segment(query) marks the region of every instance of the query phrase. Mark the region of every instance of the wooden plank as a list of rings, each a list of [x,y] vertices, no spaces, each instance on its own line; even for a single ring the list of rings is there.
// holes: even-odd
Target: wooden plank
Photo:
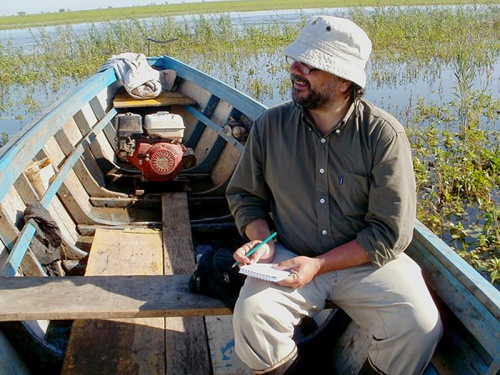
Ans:
[[[91,140],[90,149],[92,152],[101,169],[109,164],[114,166],[113,162],[115,159],[115,150],[108,140],[107,136],[101,131],[96,137]],[[98,121],[94,112],[90,105],[88,104],[81,107],[81,110],[74,116],[78,116],[78,124],[83,134],[90,133],[95,126],[97,121]],[[107,116],[99,121],[99,123],[103,123],[103,128],[112,127],[111,122],[118,111],[112,107],[108,113],[113,113],[112,117]],[[105,174],[109,168],[104,172]]]
[[[68,276],[63,278],[51,277],[0,277],[0,321],[38,320],[97,319],[122,318],[163,317],[226,315],[232,312],[219,300],[191,293],[187,287],[189,275],[170,275],[166,276],[152,275],[126,276]],[[96,269],[106,269],[110,266],[120,265],[124,267],[123,261],[104,259]]]
[[[75,222],[81,224],[91,224],[99,221],[94,216],[91,211],[92,209],[89,198],[90,198],[74,171],[70,170],[67,175],[64,182],[61,186],[58,192],[58,197],[63,203],[66,208]],[[111,224],[110,222],[105,224]]]
[[[57,142],[55,138],[50,138],[45,144],[43,148],[44,152],[44,156],[48,157],[53,165],[58,169],[64,162],[66,158],[66,156]]]
[[[367,330],[360,328],[356,323],[352,322],[348,325],[346,332],[342,335],[333,352],[332,360],[335,368],[339,374],[357,374],[366,358],[371,341],[369,332]]]
[[[7,276],[11,277],[16,275],[19,267],[25,255],[32,238],[35,233],[35,227],[30,223],[26,224],[17,239],[17,240],[12,247],[8,256],[5,262],[2,266],[1,271],[1,276]]]
[[[94,159],[87,164],[81,159],[84,159],[91,155],[90,150],[86,150],[82,158],[77,161],[74,167],[74,170],[89,196],[94,197],[110,198],[117,197],[126,197],[127,195],[123,193],[115,192],[108,190],[104,188],[105,184],[104,178],[98,182],[95,177],[103,177],[102,172],[99,167],[99,174],[95,174],[95,169],[91,171],[89,168],[89,164],[92,168],[98,166]],[[88,159],[84,160],[88,162]]]
[[[167,375],[181,374],[202,375],[210,373],[210,361],[203,317],[184,318],[166,318],[165,323],[165,329]],[[187,197],[186,193],[166,193],[162,195],[163,233],[163,240],[165,252],[165,275],[185,275],[189,277],[195,266],[189,218]],[[180,288],[186,288],[186,284]]]
[[[14,187],[17,192],[26,206],[35,202],[39,199],[31,183],[28,179],[25,173],[23,173],[19,177],[14,184]]]
[[[187,196],[186,193],[164,193],[162,197],[163,233],[163,241],[165,249],[165,274],[177,274],[186,275],[191,274],[195,266],[194,256],[189,217]]]
[[[48,204],[47,208],[52,218],[57,224],[60,230],[64,240],[71,244],[75,244],[77,242],[79,235],[77,232],[76,226],[63,204],[57,197]]]
[[[164,321],[160,318],[149,318],[134,322],[123,320],[102,320],[74,321],[72,330],[86,331],[85,338],[78,340],[78,345],[72,340],[69,345],[61,374],[77,374],[88,375],[92,374],[109,375],[122,374],[126,375],[147,374],[153,375],[165,373],[163,338],[163,328],[157,326],[157,321]]]
[[[116,139],[117,134],[116,130],[114,126],[114,121],[110,121],[108,125],[103,129],[103,133],[104,133],[107,139],[109,144],[112,147],[114,155],[118,151],[118,147]],[[106,109],[102,107],[102,102],[96,97],[89,102],[89,105],[97,119],[101,120],[106,114]],[[117,110],[113,108],[113,112]]]
[[[77,145],[78,145],[81,139],[85,137],[81,132],[75,120],[75,117],[73,116],[65,123],[60,132],[56,133],[54,137],[59,145],[66,156],[69,156]]]
[[[237,357],[234,348],[234,335],[232,325],[232,315],[225,316],[208,316],[205,318],[206,324],[212,363],[214,374],[221,375],[250,375],[254,373]]]
[[[9,254],[9,250],[2,238],[2,236],[0,236],[0,270],[2,269],[7,260]],[[0,226],[1,228],[1,224]]]
[[[229,145],[234,146],[237,150],[241,151],[245,148],[239,141],[235,139],[232,135],[228,135],[224,132],[223,128],[213,121],[208,118],[203,114],[201,113],[195,108],[191,106],[187,106],[186,109],[189,113],[200,121],[213,131],[219,136],[223,138]]]
[[[20,232],[14,224],[5,213],[4,205],[0,203],[0,239],[1,237],[0,246],[0,274],[4,275],[4,269],[7,263],[11,260],[10,254],[15,243],[20,233]],[[31,276],[41,276],[45,274],[39,262],[34,257],[29,248],[19,265],[22,267],[23,274]],[[11,271],[11,276],[15,275],[17,268]]]
[[[138,205],[141,208],[156,209],[160,204],[160,199],[155,197],[148,198],[147,200],[141,199],[135,196],[127,196],[123,196],[107,197],[94,197],[90,198],[91,204],[95,207],[118,208],[126,208],[133,205],[136,209]]]
[[[63,367],[62,374],[150,374],[163,374],[165,370],[164,318],[144,318],[142,319],[120,319],[110,321],[80,320],[74,322]],[[162,263],[163,253],[161,232],[152,230],[141,230],[119,231],[101,229],[96,231],[89,258],[86,273],[90,275],[94,274],[103,275],[111,280],[115,280],[115,275],[162,275],[163,271]],[[120,295],[129,301],[129,296]],[[128,285],[126,281],[122,280],[122,285]]]
[[[163,253],[161,231],[152,229],[138,229],[127,230],[97,229],[89,258],[86,271],[86,275],[102,275],[106,276],[125,275],[163,275]]]
[[[192,122],[192,118],[198,121],[189,127],[189,131],[185,133],[185,143],[186,147],[195,148],[198,143],[200,138],[206,129],[206,125],[201,121],[197,119],[187,111],[187,108],[182,108],[182,112],[181,114],[185,120],[184,121],[187,128],[188,128],[188,123]],[[200,100],[200,106],[203,102],[201,113],[209,119],[220,101],[219,98],[207,92],[204,94],[209,98],[208,100],[204,99],[202,103]],[[197,92],[198,95],[201,92]]]
[[[189,275],[116,275],[112,277],[106,276],[26,277],[0,277],[0,321],[31,320],[103,319],[120,318],[207,316],[230,315],[231,311],[219,300],[190,292],[188,288]],[[153,270],[159,268],[156,260],[144,255],[144,250],[139,249],[132,258],[119,260],[112,257],[103,257],[99,263],[93,266],[94,270],[106,272],[113,267],[128,268],[128,261],[136,261]],[[328,308],[333,306],[327,303]]]
[[[195,105],[196,101],[189,97],[181,93],[177,92],[162,92],[158,97],[149,99],[135,99],[131,97],[128,93],[124,92],[120,93],[117,93],[113,101],[113,106],[116,108],[127,108],[150,107],[168,106],[175,105]]]
[[[24,220],[24,211],[26,207],[21,196],[15,187],[11,186],[5,198],[1,203],[3,208],[3,212],[2,213],[6,214],[13,224],[18,228],[23,226]]]

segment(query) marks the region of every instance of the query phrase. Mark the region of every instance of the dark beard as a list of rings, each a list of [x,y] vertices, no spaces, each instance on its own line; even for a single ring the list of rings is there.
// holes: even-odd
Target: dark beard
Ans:
[[[331,98],[320,93],[312,89],[308,83],[309,90],[309,94],[305,97],[299,99],[296,94],[297,93],[296,89],[292,87],[292,99],[294,103],[301,106],[305,109],[315,110],[323,107],[325,104],[329,102]]]

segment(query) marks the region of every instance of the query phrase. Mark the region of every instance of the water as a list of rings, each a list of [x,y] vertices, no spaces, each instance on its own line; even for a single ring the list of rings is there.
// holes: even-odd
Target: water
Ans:
[[[285,10],[261,11],[237,12],[231,12],[227,13],[235,25],[243,26],[248,24],[259,25],[269,24],[278,22],[285,23],[299,23],[313,15],[320,14],[344,17],[348,17],[352,8],[316,8],[296,10],[291,9]],[[10,41],[15,45],[20,46],[28,50],[36,45],[36,38],[35,36],[37,28],[33,29],[22,29],[0,30],[0,40],[5,41]],[[74,31],[84,33],[88,32],[91,26],[99,28],[102,23],[82,23],[70,25]],[[185,20],[194,22],[201,16],[197,15],[184,15],[182,16],[174,16],[173,19],[177,21],[183,21]],[[55,35],[58,26],[48,26],[41,28],[49,35]],[[487,5],[460,5],[464,9],[470,8],[476,10],[487,9]],[[408,8],[416,9],[420,8],[428,10],[429,6],[399,6],[397,9],[404,10]],[[454,9],[457,7],[452,5],[450,6],[432,6],[433,9],[450,8]],[[364,11],[368,13],[374,12],[375,7],[363,7]],[[155,18],[141,19],[141,21],[151,22],[155,22]],[[220,15],[214,15],[216,18]],[[203,15],[206,17],[211,15]]]
[[[432,72],[421,71],[414,77],[409,78],[407,73],[411,68],[404,64],[384,68],[390,70],[391,80],[376,81],[376,75],[381,67],[373,68],[369,62],[367,69],[368,80],[365,97],[381,107],[391,112],[404,123],[409,108],[415,105],[418,98],[424,98],[427,105],[451,102],[456,81],[452,68],[444,66]],[[1,92],[0,104],[9,109],[0,112],[0,133],[4,132],[11,136],[15,134],[39,115],[38,110],[34,110],[22,100],[29,95],[42,108],[47,108],[57,98],[62,96],[76,86],[78,82],[67,82],[56,90],[41,87],[34,94],[21,87],[10,87],[9,92]],[[228,14],[234,24],[242,27],[247,24],[298,23],[314,14],[325,14],[348,17],[349,8],[333,8],[328,9],[288,10],[274,11],[234,12]],[[269,106],[277,104],[289,99],[289,90],[284,91],[274,82],[287,82],[288,72],[283,70],[271,75],[262,70],[260,78],[263,82],[271,82],[269,90],[257,99]],[[38,29],[0,30],[0,40],[22,48],[29,53],[34,50],[40,33]],[[487,77],[490,81],[491,95],[495,98],[500,97],[500,60],[493,64],[488,72],[478,72],[475,85],[477,89]],[[98,29],[103,24],[76,24],[71,26],[76,34],[80,33],[85,34],[93,27]],[[283,59],[280,52],[273,56],[256,56],[251,59],[264,59],[256,63],[264,67],[270,58],[274,60]],[[200,16],[179,16],[174,18],[179,21],[194,22]],[[44,27],[43,32],[49,35],[56,33],[58,27]],[[227,82],[230,74],[222,73],[218,78],[237,87],[237,82]],[[243,85],[239,89],[250,95],[256,96]],[[241,83],[245,81],[245,68],[239,74]],[[498,129],[500,124],[490,125]],[[156,22],[153,17],[147,22]],[[367,13],[373,8],[366,8]]]

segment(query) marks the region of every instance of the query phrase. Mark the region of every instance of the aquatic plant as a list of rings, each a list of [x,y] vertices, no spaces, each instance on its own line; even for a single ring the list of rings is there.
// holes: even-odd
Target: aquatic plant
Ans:
[[[468,48],[466,43],[457,53],[456,59],[453,64],[456,82],[453,92],[453,99],[446,103],[427,103],[424,98],[420,98],[413,114],[413,125],[408,130],[414,153],[414,163],[418,187],[418,218],[427,226],[439,235],[465,259],[494,283],[500,284],[500,189],[500,130],[491,124],[497,124],[500,117],[500,99],[494,97],[486,86],[475,88],[473,83],[488,76],[488,71],[477,69],[478,63],[472,55],[462,52]]]

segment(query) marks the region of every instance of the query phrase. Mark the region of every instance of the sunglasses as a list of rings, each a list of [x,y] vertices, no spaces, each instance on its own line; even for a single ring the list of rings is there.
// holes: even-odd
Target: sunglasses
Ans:
[[[291,66],[297,62],[300,67],[301,70],[305,75],[309,75],[311,72],[320,70],[309,65],[295,59],[289,56],[286,56],[285,59],[287,63]]]

